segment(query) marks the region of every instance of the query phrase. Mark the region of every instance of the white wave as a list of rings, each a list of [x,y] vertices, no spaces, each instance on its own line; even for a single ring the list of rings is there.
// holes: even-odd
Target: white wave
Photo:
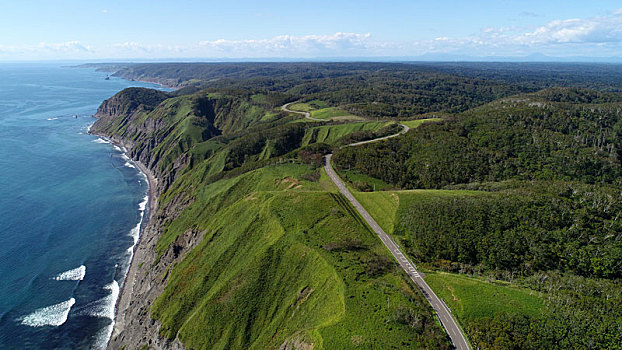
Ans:
[[[68,280],[75,280],[73,281],[83,280],[84,277],[86,272],[86,268],[83,264],[80,267],[66,271],[54,277],[53,279],[61,281],[63,280],[67,281]]]
[[[68,317],[69,312],[71,308],[75,303],[75,298],[68,299],[70,300],[36,310],[32,313],[20,319],[22,324],[33,327],[52,326],[59,326],[65,323]]]
[[[140,228],[142,220],[140,220],[140,222],[131,230],[129,235],[133,238],[134,246],[138,242],[140,233]]]
[[[52,118],[48,118],[45,120],[51,121],[56,120],[59,118],[57,117],[53,117]]]
[[[111,337],[114,325],[114,324],[113,320],[109,325],[103,328],[97,333],[95,343],[91,348],[91,349],[96,350],[102,350],[106,349],[108,341]]]
[[[104,139],[100,138],[97,139],[92,142],[98,143],[105,144],[111,143],[110,142]]]
[[[130,159],[124,152],[121,156],[124,160],[129,161]]]
[[[116,145],[114,145],[114,149],[117,151],[121,152],[122,151],[120,147]]]
[[[141,203],[139,203],[139,209],[140,211],[144,211],[145,210],[148,203],[149,197],[150,196],[146,195]]]
[[[96,337],[97,339],[93,348],[98,349],[105,349],[109,339],[111,337],[114,325],[115,309],[120,290],[117,280],[113,280],[113,282],[105,286],[104,289],[110,290],[110,294],[103,298],[91,304],[88,308],[87,314],[94,317],[108,318],[112,321],[100,331]]]
[[[127,167],[131,168],[135,168],[135,166],[129,162],[127,160],[124,165]]]
[[[114,321],[115,311],[115,307],[117,299],[118,298],[120,289],[117,281],[114,280],[109,284],[103,287],[105,288],[103,289],[110,290],[110,294],[99,300],[93,303],[89,306],[87,306],[87,314],[94,317],[108,318]]]

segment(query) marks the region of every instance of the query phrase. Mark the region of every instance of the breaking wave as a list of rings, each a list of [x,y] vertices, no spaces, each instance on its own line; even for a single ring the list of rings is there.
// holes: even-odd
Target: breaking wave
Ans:
[[[114,280],[109,284],[103,287],[105,288],[103,289],[110,290],[110,294],[103,298],[90,304],[85,307],[85,314],[93,317],[106,318],[110,319],[110,323],[99,331],[96,337],[96,340],[93,348],[98,349],[105,349],[109,339],[111,337],[114,325],[115,310],[116,304],[120,291],[118,281]]]
[[[53,279],[61,281],[65,281],[72,280],[76,281],[83,280],[84,277],[86,272],[86,268],[83,264],[80,267],[70,270],[64,272],[54,277]]]
[[[52,326],[59,326],[65,323],[68,317],[69,312],[71,308],[75,303],[75,299],[73,298],[66,301],[36,310],[32,313],[20,319],[21,324],[33,327]]]

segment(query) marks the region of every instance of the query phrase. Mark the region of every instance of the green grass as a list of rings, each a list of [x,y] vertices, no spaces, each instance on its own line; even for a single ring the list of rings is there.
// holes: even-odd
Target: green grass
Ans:
[[[324,108],[317,110],[311,110],[311,117],[318,119],[335,119],[341,117],[343,117],[338,119],[343,119],[345,118],[350,120],[365,119],[360,117],[355,116],[348,112],[338,108],[334,107],[327,107],[329,108]]]
[[[293,110],[298,111],[310,112],[316,110],[329,107],[327,103],[323,101],[317,100],[311,100],[313,101],[295,103],[289,106],[289,109]]]
[[[329,107],[326,102],[317,100],[301,103],[296,103],[289,106],[289,109],[296,111],[310,112],[311,117],[318,119],[331,120],[341,120],[346,121],[365,120],[365,118],[353,115],[350,113],[337,107]]]
[[[353,123],[333,125],[327,125],[315,127],[307,129],[303,138],[302,143],[303,146],[313,143],[319,143],[336,144],[340,139],[349,134],[359,131],[363,131],[367,130],[371,131],[375,131],[379,130],[390,123],[384,122],[362,122],[358,123]]]
[[[414,120],[402,121],[398,122],[409,127],[410,128],[414,128],[418,127],[424,123],[437,122],[439,122],[443,120],[442,118],[430,118],[426,119],[422,119]]]
[[[383,229],[386,233],[393,233],[396,222],[399,218],[400,212],[400,208],[407,208],[412,201],[425,201],[431,198],[440,196],[445,197],[486,195],[486,192],[477,191],[455,190],[415,190],[393,191],[362,192],[354,190],[352,192],[355,197],[365,208],[374,219]]]
[[[345,171],[340,171],[340,175],[342,179],[350,183],[355,185],[358,183],[367,184],[370,190],[381,191],[388,190],[395,187],[394,186],[385,182],[380,179],[375,178],[368,175],[355,170]],[[359,191],[364,189],[358,188]]]
[[[264,94],[255,94],[250,97],[253,102],[266,104],[268,103],[267,96]]]
[[[491,317],[500,312],[511,313],[517,313],[533,317],[540,317],[543,306],[543,301],[540,293],[525,289],[521,289],[508,283],[502,282],[491,283],[479,278],[474,278],[461,275],[442,272],[426,272],[425,280],[438,296],[443,299],[457,317],[463,322],[467,323],[478,318]]]
[[[151,309],[151,315],[162,323],[161,335],[171,338],[178,336],[188,349],[276,349],[288,342],[312,343],[314,349],[388,348],[419,347],[435,348],[434,344],[445,341],[440,328],[435,324],[429,307],[421,295],[409,286],[400,270],[395,269],[388,252],[373,233],[366,228],[343,197],[334,193],[334,187],[328,184],[322,173],[318,182],[305,181],[300,178],[311,170],[306,165],[287,164],[262,168],[231,179],[226,179],[197,189],[195,202],[165,229],[158,243],[158,250],[161,254],[186,231],[203,232],[203,240],[172,269],[165,290],[156,300]],[[411,325],[403,321],[405,312],[417,315],[418,323]]]
[[[387,234],[391,234],[394,228],[396,213],[399,206],[399,196],[393,192],[387,192],[383,191],[377,192],[358,192],[352,192],[355,197]]]

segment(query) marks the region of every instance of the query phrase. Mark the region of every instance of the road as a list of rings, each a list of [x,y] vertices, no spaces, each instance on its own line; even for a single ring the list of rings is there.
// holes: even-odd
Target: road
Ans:
[[[343,146],[344,147],[350,147],[357,146],[365,144],[384,140],[396,137],[409,131],[409,127],[403,124],[398,124],[403,127],[403,130],[398,133],[391,135],[386,136],[370,140],[362,141],[350,144]]]
[[[310,120],[317,121],[325,121],[327,120],[315,118],[311,117],[311,116],[310,112],[298,111],[288,109],[289,105],[294,104],[292,103],[297,103],[297,101],[293,102],[291,102],[286,104],[281,107],[282,110],[286,112],[300,114],[304,115],[305,118]]]
[[[418,286],[426,299],[434,309],[441,323],[456,349],[461,350],[471,350],[470,346],[452,314],[450,310],[446,305],[432,290],[417,271],[416,267],[403,253],[399,247],[394,241],[377,223],[346,187],[344,183],[334,170],[332,166],[331,161],[333,154],[329,154],[325,156],[325,163],[324,167],[327,174],[339,190],[354,207],[371,228],[377,235],[412,281]],[[375,139],[348,144],[342,147],[351,147],[369,143],[376,142],[399,136],[409,131],[409,127],[403,124],[399,124],[404,128],[399,133]],[[294,111],[287,108],[295,101],[282,106],[281,109],[286,112],[301,114],[308,119],[318,121],[323,121],[323,120],[311,117],[309,112]]]
[[[370,227],[378,236],[413,282],[420,288],[423,294],[438,315],[439,320],[445,329],[451,340],[455,348],[459,350],[471,350],[466,339],[449,309],[445,304],[431,289],[417,271],[415,266],[403,253],[399,247],[388,234],[386,234],[383,230],[359,202],[355,198],[347,188],[344,183],[332,168],[331,162],[332,154],[328,154],[325,158],[325,170],[328,175],[341,192],[355,208]]]

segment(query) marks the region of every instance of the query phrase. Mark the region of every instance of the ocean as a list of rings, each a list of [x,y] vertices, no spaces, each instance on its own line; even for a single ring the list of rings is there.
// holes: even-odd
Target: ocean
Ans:
[[[91,116],[102,101],[124,88],[132,86],[156,87],[155,85],[112,78],[105,80],[107,74],[90,69],[66,68],[56,64],[0,64],[0,349],[96,349],[104,347],[112,330],[115,303],[132,255],[146,203],[147,183],[145,178],[119,148],[98,137],[87,134],[88,127],[95,121]]]

